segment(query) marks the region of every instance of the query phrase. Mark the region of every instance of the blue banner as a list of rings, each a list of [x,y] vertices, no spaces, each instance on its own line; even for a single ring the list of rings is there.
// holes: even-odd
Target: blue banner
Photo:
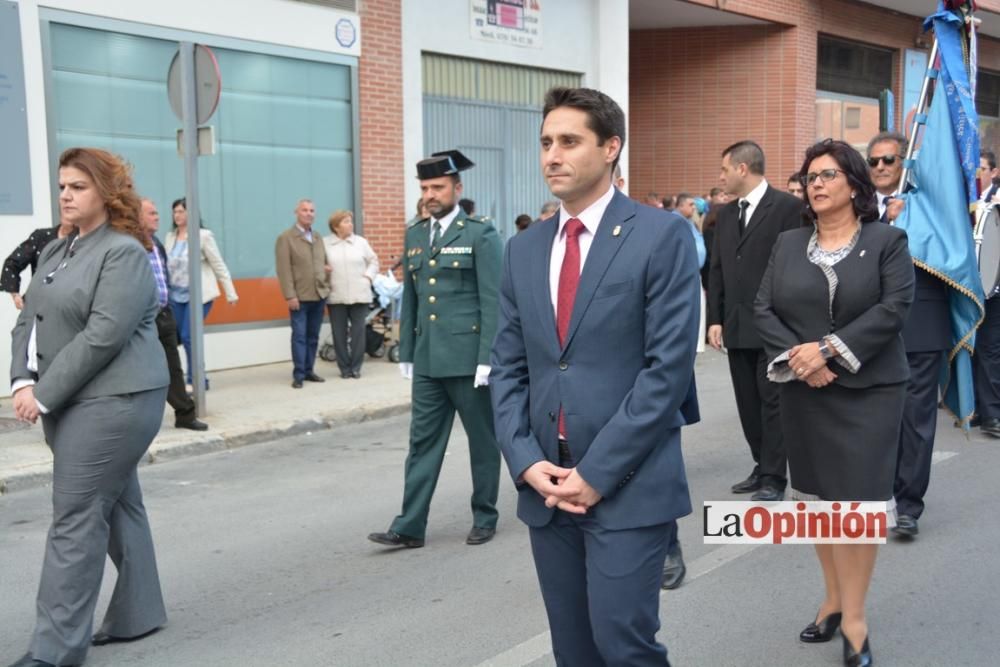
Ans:
[[[895,224],[907,231],[910,251],[918,270],[926,270],[949,286],[952,342],[941,382],[945,405],[966,429],[975,407],[971,357],[975,342],[975,332],[984,315],[984,296],[975,249],[969,212],[969,192],[975,197],[975,188],[969,191],[968,178],[975,179],[975,169],[978,165],[978,127],[974,108],[969,112],[965,107],[963,93],[968,88],[958,31],[962,22],[935,20],[936,35],[939,41],[942,65],[913,172],[913,188],[904,196],[905,206]],[[975,150],[970,172],[965,163]]]
[[[926,18],[923,25],[925,32],[933,27],[940,56],[940,72],[935,92],[935,98],[942,90],[946,95],[953,130],[957,142],[959,159],[965,178],[965,186],[968,204],[974,204],[978,199],[977,176],[980,149],[977,111],[962,46],[964,25],[963,17],[945,8],[939,0],[937,12]]]

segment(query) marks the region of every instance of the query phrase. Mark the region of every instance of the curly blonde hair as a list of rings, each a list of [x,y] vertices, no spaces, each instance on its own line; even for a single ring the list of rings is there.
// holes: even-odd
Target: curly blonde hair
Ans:
[[[143,231],[139,219],[141,208],[141,199],[134,187],[131,165],[121,158],[107,151],[101,149],[86,147],[75,147],[64,150],[59,159],[59,168],[70,167],[78,169],[87,174],[94,183],[97,191],[105,205],[111,227],[121,233],[132,236],[138,240],[147,251],[152,250],[152,243]]]

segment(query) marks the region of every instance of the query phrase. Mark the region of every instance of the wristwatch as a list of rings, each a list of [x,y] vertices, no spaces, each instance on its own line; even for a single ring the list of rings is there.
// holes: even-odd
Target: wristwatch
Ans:
[[[819,351],[824,360],[829,360],[834,356],[834,352],[832,348],[828,344],[825,338],[819,342]]]

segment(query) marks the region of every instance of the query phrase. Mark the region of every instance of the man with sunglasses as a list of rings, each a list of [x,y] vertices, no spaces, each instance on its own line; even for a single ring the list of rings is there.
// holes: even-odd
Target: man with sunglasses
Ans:
[[[950,346],[950,318],[947,285],[926,271],[916,266],[914,299],[902,333],[910,374],[900,434],[894,492],[898,515],[897,526],[892,530],[899,536],[911,538],[918,534],[918,520],[924,509],[923,497],[928,489],[938,409],[938,383],[945,352]],[[875,136],[868,144],[867,157],[871,177],[876,187],[881,222],[892,224],[903,209],[904,202],[898,195],[907,189],[901,182],[903,160],[909,144],[905,136],[894,132],[884,132]]]

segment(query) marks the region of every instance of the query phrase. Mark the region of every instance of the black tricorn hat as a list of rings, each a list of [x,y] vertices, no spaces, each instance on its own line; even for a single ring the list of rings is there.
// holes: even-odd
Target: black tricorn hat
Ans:
[[[458,150],[436,152],[429,158],[417,162],[417,177],[421,180],[436,178],[443,176],[456,174],[473,167],[474,163]]]

